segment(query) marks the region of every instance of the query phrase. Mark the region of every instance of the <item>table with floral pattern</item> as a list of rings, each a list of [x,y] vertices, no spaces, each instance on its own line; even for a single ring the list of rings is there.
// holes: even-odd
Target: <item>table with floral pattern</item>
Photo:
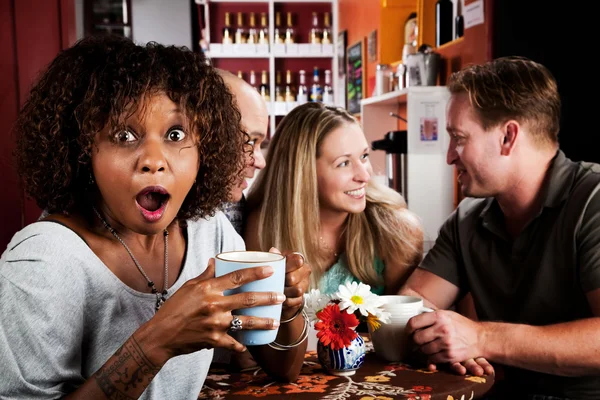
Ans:
[[[296,383],[283,383],[275,381],[258,368],[236,372],[231,372],[221,365],[213,364],[198,399],[253,399],[258,398],[275,399],[288,398],[293,399],[356,400],[386,400],[399,399],[422,400],[466,400],[482,398],[492,387],[494,380],[493,376],[478,377],[469,375],[461,376],[445,371],[432,372],[425,369],[415,368],[403,363],[387,363],[376,356],[371,345],[367,338],[367,352],[363,366],[353,376],[341,377],[328,374],[321,366],[314,351],[307,352],[301,373]]]

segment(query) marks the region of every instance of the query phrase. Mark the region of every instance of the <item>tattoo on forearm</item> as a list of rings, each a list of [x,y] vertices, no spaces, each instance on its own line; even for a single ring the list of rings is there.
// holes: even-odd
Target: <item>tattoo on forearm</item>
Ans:
[[[137,399],[161,368],[156,368],[145,355],[133,336],[114,354],[114,355],[103,368],[100,369],[94,376],[98,385],[105,394],[107,398],[120,400],[131,399]]]

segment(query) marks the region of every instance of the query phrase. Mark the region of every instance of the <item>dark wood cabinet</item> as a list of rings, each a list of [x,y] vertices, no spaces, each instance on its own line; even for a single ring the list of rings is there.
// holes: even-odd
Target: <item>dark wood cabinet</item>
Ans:
[[[76,41],[75,0],[46,1],[42,2],[35,0],[0,0],[0,40],[0,55],[3,61],[0,65],[2,96],[0,100],[0,124],[3,128],[3,133],[0,137],[0,185],[2,192],[0,199],[0,254],[4,252],[9,241],[15,233],[29,223],[36,221],[41,212],[33,200],[27,198],[19,184],[13,154],[15,139],[11,131],[19,110],[27,98],[31,86],[37,78],[40,71],[62,50],[72,45]]]

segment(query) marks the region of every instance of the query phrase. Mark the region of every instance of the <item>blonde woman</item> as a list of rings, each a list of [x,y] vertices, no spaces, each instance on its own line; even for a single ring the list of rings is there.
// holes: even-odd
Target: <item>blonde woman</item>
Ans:
[[[371,181],[372,169],[369,159],[370,147],[357,120],[344,110],[325,106],[318,103],[308,103],[296,108],[281,121],[268,150],[266,168],[260,173],[249,194],[248,203],[250,212],[244,236],[248,249],[267,250],[272,246],[282,249],[295,249],[305,255],[312,266],[311,287],[318,288],[324,293],[334,293],[342,282],[355,281],[369,284],[375,294],[395,294],[422,258],[423,234],[420,220],[407,209],[405,201],[399,193]]]

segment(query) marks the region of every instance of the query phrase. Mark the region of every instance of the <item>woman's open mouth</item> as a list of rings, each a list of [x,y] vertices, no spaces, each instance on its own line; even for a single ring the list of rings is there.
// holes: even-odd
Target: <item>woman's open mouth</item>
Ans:
[[[163,215],[171,195],[161,186],[151,186],[145,188],[141,191],[140,191],[136,197],[136,204],[146,220],[150,222],[157,222]]]

